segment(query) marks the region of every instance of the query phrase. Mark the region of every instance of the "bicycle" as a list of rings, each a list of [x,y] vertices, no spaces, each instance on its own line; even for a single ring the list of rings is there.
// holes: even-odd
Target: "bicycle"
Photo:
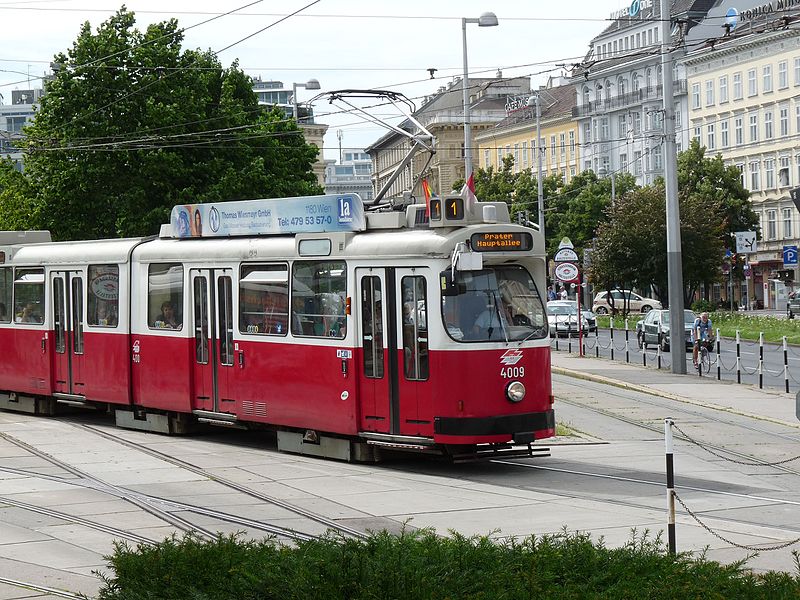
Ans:
[[[712,339],[708,339],[700,341],[698,351],[698,356],[697,367],[698,373],[701,377],[704,371],[707,375],[708,374],[713,363],[715,363],[716,359],[712,357],[711,351],[714,343]]]

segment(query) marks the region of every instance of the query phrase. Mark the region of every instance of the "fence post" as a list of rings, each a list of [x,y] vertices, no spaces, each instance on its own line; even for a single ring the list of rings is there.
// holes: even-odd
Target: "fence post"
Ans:
[[[787,337],[783,335],[782,342],[783,347],[784,369],[785,392],[789,394],[789,388],[788,365],[788,350]]]
[[[629,337],[628,320],[626,317],[624,321],[625,333],[625,361],[627,365],[629,362]]]
[[[661,346],[662,348],[661,340],[661,336],[663,335],[661,331],[659,331],[657,342],[657,348],[656,352],[657,360],[657,368],[660,370],[662,367],[662,355]]]
[[[717,372],[717,376],[718,380],[721,380],[721,369],[720,346],[720,330],[718,327],[716,330],[716,352]]]
[[[567,334],[568,348],[567,350],[570,355],[572,352],[572,341],[571,320],[570,322],[569,317],[568,315],[567,328]]]
[[[741,384],[741,363],[740,340],[740,332],[738,329],[736,332],[736,360],[737,382],[739,384]]]
[[[665,418],[665,434],[667,499],[668,519],[668,546],[670,554],[675,555],[676,551],[675,505],[674,496],[674,472],[672,427],[674,423],[671,418]]]
[[[759,363],[758,367],[759,381],[759,389],[763,389],[763,332],[759,332]]]
[[[613,362],[614,359],[614,322],[613,315],[610,319],[610,357]]]
[[[600,347],[599,344],[599,327],[597,327],[595,332],[596,336],[595,346],[596,352],[596,357],[599,358],[599,351]]]

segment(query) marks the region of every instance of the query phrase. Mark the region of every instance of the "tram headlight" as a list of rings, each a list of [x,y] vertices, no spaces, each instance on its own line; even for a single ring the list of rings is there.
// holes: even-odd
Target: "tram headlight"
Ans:
[[[522,382],[518,381],[514,381],[509,383],[506,387],[506,395],[508,399],[512,402],[519,402],[523,400],[525,396],[526,392],[525,386]]]

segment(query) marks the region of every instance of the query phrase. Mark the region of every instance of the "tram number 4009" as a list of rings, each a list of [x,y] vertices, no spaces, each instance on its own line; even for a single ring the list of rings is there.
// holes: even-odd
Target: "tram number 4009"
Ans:
[[[524,377],[525,373],[525,367],[503,367],[501,370],[501,377],[506,378],[515,378]]]

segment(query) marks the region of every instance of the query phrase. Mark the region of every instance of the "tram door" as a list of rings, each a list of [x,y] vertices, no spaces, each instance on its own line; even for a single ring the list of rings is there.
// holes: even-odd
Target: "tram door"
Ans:
[[[78,271],[60,271],[51,273],[50,289],[52,296],[51,300],[54,338],[53,390],[58,393],[77,395],[84,395],[84,291],[84,276]]]
[[[361,404],[361,429],[367,431],[399,435],[432,435],[432,412],[423,406],[428,381],[427,322],[427,289],[423,269],[356,268],[359,302],[358,309],[360,358],[359,373],[359,396]]]
[[[232,269],[190,269],[190,276],[192,287],[192,323],[194,335],[193,398],[193,409],[217,412],[233,412],[234,406],[232,390],[234,373]]]

